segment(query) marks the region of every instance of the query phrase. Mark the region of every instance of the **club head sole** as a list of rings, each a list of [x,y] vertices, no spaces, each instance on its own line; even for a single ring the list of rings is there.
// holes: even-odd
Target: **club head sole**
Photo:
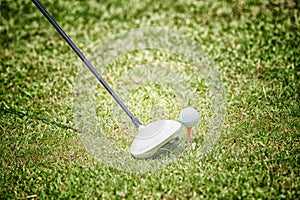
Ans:
[[[171,120],[159,120],[151,123],[139,130],[138,134],[133,141],[130,149],[132,157],[139,159],[147,159],[160,156],[160,155],[170,151],[176,147],[182,136],[182,126],[179,122]]]

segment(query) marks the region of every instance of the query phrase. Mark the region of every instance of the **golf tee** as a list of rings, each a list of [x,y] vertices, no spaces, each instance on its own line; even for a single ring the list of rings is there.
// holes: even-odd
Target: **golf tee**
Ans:
[[[191,131],[192,127],[187,127],[188,139],[188,143],[190,146],[191,140]]]

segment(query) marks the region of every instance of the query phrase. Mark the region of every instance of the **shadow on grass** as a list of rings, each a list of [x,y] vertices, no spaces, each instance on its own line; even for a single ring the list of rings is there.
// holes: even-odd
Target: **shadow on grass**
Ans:
[[[79,134],[84,132],[82,132],[82,131],[70,126],[64,124],[53,120],[49,120],[45,118],[42,118],[28,112],[24,111],[19,111],[14,108],[5,108],[1,111],[4,112],[4,116],[6,114],[10,114],[15,115],[21,118],[28,117],[29,119],[39,121],[43,123],[52,125],[66,130],[71,130]]]

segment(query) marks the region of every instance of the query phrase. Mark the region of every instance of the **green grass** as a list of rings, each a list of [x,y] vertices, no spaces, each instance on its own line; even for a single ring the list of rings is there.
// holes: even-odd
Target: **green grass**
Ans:
[[[300,196],[300,138],[300,100],[299,96],[300,64],[300,20],[299,5],[294,0],[262,1],[182,1],[178,2],[149,0],[144,2],[134,1],[89,1],[85,2],[43,1],[43,4],[84,53],[89,54],[96,43],[122,31],[145,27],[165,27],[188,36],[199,43],[215,62],[222,76],[227,96],[225,100],[227,104],[226,130],[212,153],[200,159],[191,155],[186,155],[161,170],[144,174],[123,172],[100,163],[87,152],[77,135],[73,118],[73,91],[77,71],[82,65],[80,61],[30,1],[0,1],[0,23],[1,41],[0,56],[1,60],[0,111],[1,140],[0,157],[0,199],[43,198],[110,199],[188,199],[192,198],[225,199],[295,199]],[[117,85],[117,78],[110,80],[113,85]]]

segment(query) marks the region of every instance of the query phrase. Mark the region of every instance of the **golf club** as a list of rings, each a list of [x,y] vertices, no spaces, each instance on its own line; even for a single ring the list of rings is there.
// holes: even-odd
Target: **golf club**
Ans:
[[[89,69],[109,93],[126,113],[132,121],[135,126],[139,131],[132,143],[131,148],[131,155],[136,158],[145,159],[150,158],[158,152],[161,147],[168,147],[167,143],[172,143],[176,144],[176,141],[181,137],[182,129],[181,123],[173,120],[161,120],[155,121],[151,123],[144,127],[141,122],[136,118],[133,115],[125,105],[111,88],[104,80],[101,76],[83,54],[61,28],[52,17],[41,4],[38,0],[31,0],[41,12],[69,45],[73,50],[80,58]]]

